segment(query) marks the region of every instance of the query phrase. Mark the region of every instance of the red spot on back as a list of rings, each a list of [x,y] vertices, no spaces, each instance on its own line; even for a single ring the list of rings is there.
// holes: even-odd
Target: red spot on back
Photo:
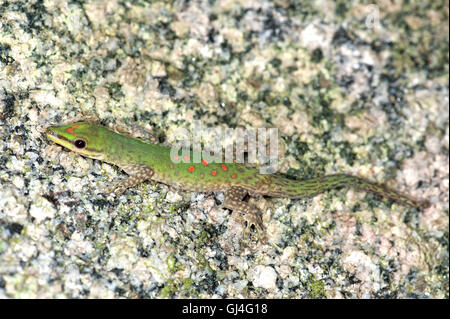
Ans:
[[[204,159],[202,159],[202,164],[206,166],[208,165],[208,162]]]
[[[221,164],[221,168],[225,171],[229,170],[228,169],[226,165],[225,164]]]
[[[211,175],[214,176],[218,175],[217,174],[217,172],[218,171],[215,170],[211,171]]]
[[[80,125],[76,124],[66,129],[66,133],[67,132],[70,134],[77,135],[77,134],[73,132],[73,128],[74,129],[76,128]]]
[[[195,169],[195,167],[194,166],[190,166],[188,169],[190,173],[191,172],[192,173]]]

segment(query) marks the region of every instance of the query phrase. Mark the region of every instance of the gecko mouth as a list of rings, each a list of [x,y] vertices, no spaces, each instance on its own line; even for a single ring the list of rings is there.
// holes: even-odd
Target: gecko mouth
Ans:
[[[57,138],[58,136],[58,134],[52,130],[52,127],[48,127],[47,129],[46,127],[46,135],[50,137],[54,137]]]
[[[59,144],[61,144],[61,141],[64,141],[70,144],[72,142],[63,136],[54,131],[53,127],[48,127],[46,130],[46,134],[50,139]]]
[[[56,140],[54,139],[59,139],[62,137],[60,136],[54,131],[52,127],[48,127],[45,132],[48,137],[54,141]]]

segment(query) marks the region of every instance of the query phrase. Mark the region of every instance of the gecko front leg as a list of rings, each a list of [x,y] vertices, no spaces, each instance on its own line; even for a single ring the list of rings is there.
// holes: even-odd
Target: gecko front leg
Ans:
[[[244,198],[247,193],[245,189],[237,187],[230,187],[225,193],[225,198],[223,204],[224,207],[232,210],[237,220],[244,223],[246,233],[249,232],[252,225],[256,228],[257,231],[263,233],[264,229],[260,213],[256,207],[248,203],[243,201]]]
[[[154,174],[154,170],[150,167],[146,165],[134,165],[128,166],[123,168],[126,173],[130,175],[129,177],[113,182],[113,184],[105,189],[106,194],[114,192],[118,196],[122,194],[127,188],[133,187],[147,180],[150,180]]]

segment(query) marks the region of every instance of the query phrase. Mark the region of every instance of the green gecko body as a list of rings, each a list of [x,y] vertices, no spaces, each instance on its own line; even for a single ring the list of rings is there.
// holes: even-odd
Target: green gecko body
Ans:
[[[192,163],[190,156],[186,156],[185,160],[176,163],[172,160],[169,147],[148,143],[116,133],[101,126],[85,122],[79,122],[66,125],[49,127],[46,131],[47,136],[55,142],[69,149],[85,156],[107,162],[118,166],[131,176],[110,186],[106,191],[120,194],[127,188],[151,179],[183,190],[199,192],[225,192],[224,207],[231,209],[249,226],[253,225],[258,228],[262,228],[261,218],[256,208],[243,200],[246,195],[257,196],[264,195],[278,197],[299,198],[312,196],[334,188],[343,187],[352,187],[368,191],[412,207],[425,208],[429,207],[429,202],[424,200],[416,200],[386,187],[355,176],[343,174],[329,175],[307,180],[292,180],[277,175],[259,174],[258,170],[241,164],[229,163],[209,163],[204,160],[200,163]]]

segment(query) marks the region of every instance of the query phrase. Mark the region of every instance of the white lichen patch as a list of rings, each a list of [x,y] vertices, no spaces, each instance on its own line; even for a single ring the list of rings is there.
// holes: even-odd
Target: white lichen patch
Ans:
[[[37,197],[33,203],[31,204],[29,212],[31,216],[35,218],[38,223],[42,222],[44,219],[49,218],[49,219],[53,218],[56,213],[56,211],[53,205],[46,199],[42,197]]]
[[[132,269],[134,264],[138,261],[137,248],[137,243],[135,238],[130,237],[126,237],[122,238],[118,236],[113,237],[115,238],[111,238],[110,245],[110,252],[111,256],[108,261],[107,268],[111,269],[115,268],[124,269],[128,271]]]
[[[92,253],[93,249],[93,245],[90,241],[86,240],[82,233],[78,232],[74,232],[64,250],[65,254],[69,256],[75,255],[88,254]]]
[[[177,192],[169,191],[166,195],[165,199],[170,203],[177,203],[181,201],[183,199],[181,195]]]
[[[6,186],[8,185],[3,185],[0,189],[0,213],[2,217],[7,217],[11,221],[18,222],[22,222],[26,221],[27,217],[27,209],[17,189]]]
[[[82,178],[72,176],[67,179],[66,188],[73,192],[81,192],[83,188]]]
[[[252,278],[252,282],[255,287],[258,287],[266,289],[273,290],[277,288],[276,285],[277,275],[275,271],[272,267],[268,266],[258,265],[251,270]]]
[[[364,252],[355,250],[349,253],[344,259],[344,267],[350,272],[356,274],[357,278],[363,281],[368,281],[368,279],[377,281],[381,281],[380,275],[379,268],[369,255],[368,257]]]

